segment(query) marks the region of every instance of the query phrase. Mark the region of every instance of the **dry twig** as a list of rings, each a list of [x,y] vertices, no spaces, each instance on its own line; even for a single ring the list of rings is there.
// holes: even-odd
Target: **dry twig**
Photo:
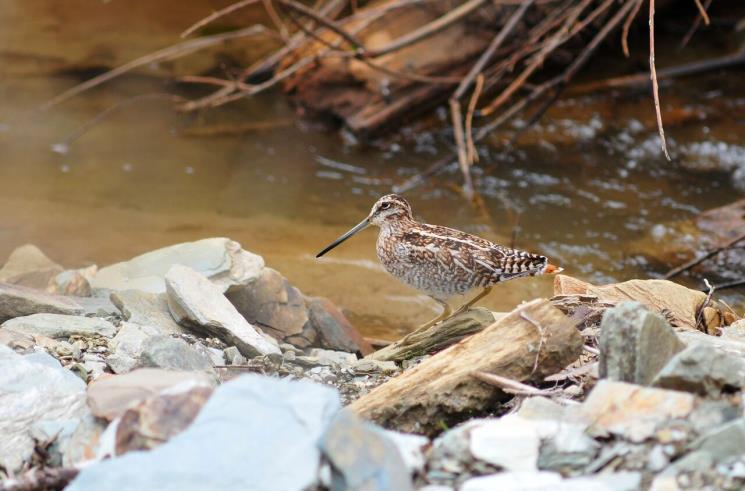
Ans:
[[[661,147],[666,158],[669,162],[671,159],[668,152],[667,147],[662,120],[660,105],[659,90],[656,71],[655,60],[654,37],[654,26],[655,0],[649,0],[649,29],[650,51],[649,63],[650,65],[650,75],[653,87],[653,96],[657,122],[660,138]]]

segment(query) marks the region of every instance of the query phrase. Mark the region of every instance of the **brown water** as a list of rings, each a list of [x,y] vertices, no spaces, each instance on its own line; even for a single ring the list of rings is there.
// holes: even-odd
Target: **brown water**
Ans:
[[[55,147],[90,118],[115,103],[135,95],[166,91],[195,95],[163,83],[162,71],[188,72],[189,64],[153,67],[119,79],[52,110],[29,115],[40,104],[91,75],[83,70],[101,64],[116,64],[175,40],[180,29],[221,2],[208,2],[168,16],[168,23],[152,21],[158,12],[129,12],[118,5],[118,21],[101,28],[108,4],[93,4],[91,20],[64,17],[36,2],[8,1],[12,7],[0,13],[0,71],[0,258],[22,243],[33,242],[64,266],[105,265],[167,244],[213,236],[229,236],[259,254],[308,294],[326,296],[337,302],[368,335],[391,338],[434,315],[435,304],[384,274],[374,255],[375,232],[365,231],[320,261],[313,259],[317,251],[366,215],[376,198],[432,162],[451,145],[451,135],[428,123],[369,145],[351,144],[337,133],[319,131],[294,120],[293,111],[279,94],[270,94],[198,116],[175,114],[166,101],[148,100],[120,110],[65,148]],[[637,242],[669,223],[742,197],[728,173],[694,173],[664,161],[659,154],[650,99],[647,94],[565,98],[512,148],[503,146],[499,133],[481,151],[482,169],[475,172],[487,214],[470,208],[449,183],[458,182],[455,169],[406,194],[418,216],[429,222],[449,225],[509,244],[516,212],[520,213],[517,245],[549,256],[571,274],[597,283],[655,276],[671,265],[652,264],[642,257]],[[685,109],[668,115],[669,143],[679,160],[720,159],[745,169],[745,97],[740,89],[742,72],[729,72],[663,86],[665,107]],[[484,303],[495,310],[506,310],[523,300],[551,293],[550,277],[504,283]],[[274,129],[217,137],[188,136],[189,129],[255,121],[277,122]],[[726,298],[742,305],[744,296],[733,290]],[[209,67],[212,54],[194,62]],[[150,24],[138,22],[144,14]]]

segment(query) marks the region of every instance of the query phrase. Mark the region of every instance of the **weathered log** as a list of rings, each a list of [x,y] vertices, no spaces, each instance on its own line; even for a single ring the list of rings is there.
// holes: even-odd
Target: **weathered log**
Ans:
[[[365,357],[382,361],[400,361],[440,351],[446,348],[468,336],[481,331],[495,321],[495,315],[486,308],[477,308],[459,314],[426,329],[418,329],[410,333],[403,338]]]
[[[572,322],[546,299],[538,299],[520,306],[482,331],[435,355],[414,368],[383,384],[353,403],[350,407],[359,415],[387,427],[409,432],[433,434],[444,424],[453,425],[471,414],[486,411],[495,403],[511,396],[471,375],[476,371],[492,373],[520,382],[541,381],[547,376],[556,373],[577,359],[582,349],[582,338]]]

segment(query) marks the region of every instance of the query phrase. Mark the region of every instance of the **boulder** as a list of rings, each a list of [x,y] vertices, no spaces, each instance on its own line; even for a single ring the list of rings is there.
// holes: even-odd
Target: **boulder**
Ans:
[[[146,253],[126,261],[102,268],[93,277],[90,282],[93,289],[126,290],[133,289],[151,293],[162,293],[166,291],[165,276],[173,265],[182,265],[197,271],[215,283],[223,292],[233,286],[249,284],[258,277],[264,266],[264,260],[259,256],[243,250],[239,243],[226,238],[211,238],[198,241],[178,244]]]
[[[338,395],[332,389],[305,381],[291,381],[253,375],[244,375],[217,388],[189,427],[163,444],[147,452],[136,451],[86,467],[65,490],[70,491],[94,491],[158,489],[162,491],[201,491],[207,489],[250,489],[254,491],[295,490],[312,488],[317,484],[320,466],[319,442],[340,407]]]
[[[117,329],[112,323],[101,318],[83,317],[71,315],[55,314],[47,314],[43,313],[13,318],[3,323],[1,328],[32,335],[42,335],[53,339],[68,338],[72,336],[101,336],[111,338],[115,336]]]
[[[214,336],[228,344],[237,346],[243,354],[250,357],[274,353],[281,354],[279,347],[257,331],[235,308],[222,293],[219,288],[197,272],[185,266],[175,265],[166,274],[169,307],[173,316],[179,323],[205,335]]]
[[[168,305],[167,295],[163,293],[150,293],[137,290],[119,290],[111,293],[110,300],[118,309],[125,320],[132,323],[150,327],[163,334],[176,334],[184,332],[183,328],[177,324],[171,315]]]
[[[673,356],[684,348],[684,344],[680,341],[667,322],[660,316],[651,312],[637,302],[624,302],[613,308],[606,311],[603,316],[599,341],[600,354],[599,359],[599,377],[645,385],[649,385],[657,374]]]
[[[56,359],[41,351],[24,356],[16,353],[4,345],[0,345],[0,436],[0,466],[8,472],[15,472],[32,456],[35,445],[32,435],[32,427],[42,422],[59,427],[74,427],[88,412],[85,402],[86,384],[70,371],[63,368]]]
[[[0,282],[8,283],[42,290],[46,290],[53,278],[64,270],[62,267],[50,259],[37,247],[31,244],[26,244],[15,249],[11,254],[5,264],[0,270]]]
[[[125,374],[104,376],[93,382],[88,386],[87,395],[87,402],[94,416],[111,420],[121,415],[131,406],[166,389],[185,382],[190,382],[196,385],[210,387],[214,386],[214,379],[206,374],[198,372],[182,372],[150,368],[141,368]]]
[[[51,313],[71,315],[82,315],[85,311],[82,305],[70,297],[58,296],[30,288],[6,283],[0,283],[0,322],[17,317],[25,316],[40,313]]]
[[[705,396],[715,397],[726,391],[732,392],[745,387],[745,360],[740,356],[729,354],[717,349],[710,345],[701,343],[691,345],[673,357],[669,362],[657,375],[653,383],[656,387],[692,392]]]

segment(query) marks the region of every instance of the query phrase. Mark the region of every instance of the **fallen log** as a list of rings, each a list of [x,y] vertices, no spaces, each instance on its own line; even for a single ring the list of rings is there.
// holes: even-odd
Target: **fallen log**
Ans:
[[[418,366],[383,384],[354,402],[350,407],[360,416],[387,427],[407,432],[434,434],[444,425],[452,425],[474,413],[486,411],[499,401],[512,397],[505,392],[473,377],[474,371],[496,374],[519,382],[542,381],[546,376],[556,373],[577,359],[581,353],[583,340],[573,323],[547,300],[539,299],[522,305],[478,333],[425,360]]]
[[[403,338],[385,347],[366,356],[368,358],[383,361],[401,361],[440,351],[471,335],[481,331],[495,321],[495,315],[486,308],[476,308],[450,318],[442,322],[424,329],[418,329],[410,333]]]

